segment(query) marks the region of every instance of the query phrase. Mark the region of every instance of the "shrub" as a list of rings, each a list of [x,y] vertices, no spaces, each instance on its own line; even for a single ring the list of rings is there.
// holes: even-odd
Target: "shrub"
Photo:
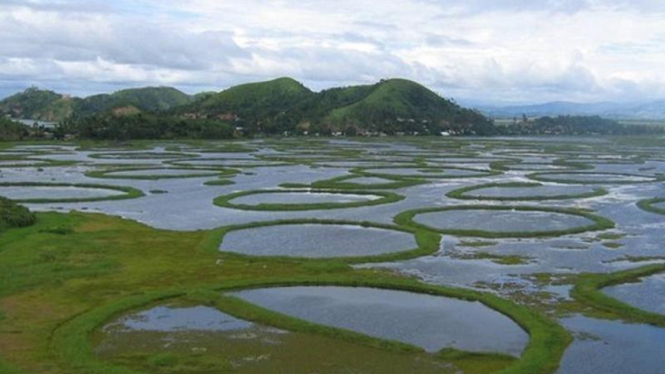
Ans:
[[[36,215],[27,208],[21,205],[19,205],[13,201],[4,197],[0,197],[0,223],[12,227],[24,227],[33,225],[36,221]]]

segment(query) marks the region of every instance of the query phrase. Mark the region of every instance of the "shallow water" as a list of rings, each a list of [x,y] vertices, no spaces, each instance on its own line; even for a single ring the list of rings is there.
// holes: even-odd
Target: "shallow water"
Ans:
[[[586,374],[593,373],[616,374],[636,373],[643,374],[662,374],[665,366],[665,356],[662,351],[665,346],[665,329],[648,325],[636,324],[627,324],[615,321],[604,321],[578,316],[562,320],[564,326],[578,334],[575,340],[566,351],[558,372],[562,374]]]
[[[606,294],[638,308],[656,313],[665,314],[665,273],[661,273],[642,278],[639,282],[623,284],[607,287],[602,290]]]
[[[284,256],[317,258],[330,257],[365,256],[397,252],[413,249],[418,247],[412,234],[399,231],[349,225],[289,224],[262,227],[233,231],[226,234],[221,245],[220,250],[258,256]]]
[[[220,171],[210,170],[204,170],[182,169],[144,169],[142,170],[135,170],[117,171],[111,172],[104,174],[107,176],[121,177],[122,176],[181,176],[198,175],[205,176],[213,174],[218,174]]]
[[[117,196],[126,194],[125,192],[116,190],[100,188],[71,187],[63,186],[59,187],[53,186],[14,186],[8,187],[0,186],[0,195],[12,199],[20,200],[35,199],[83,199],[101,197]]]
[[[453,210],[438,212],[432,212],[419,214],[414,217],[414,221],[437,229],[446,230],[458,229],[463,230],[479,230],[504,233],[509,232],[534,232],[562,230],[589,225],[593,222],[583,217],[551,212],[519,211],[504,211],[476,209],[472,210]]]
[[[221,312],[215,308],[203,306],[182,307],[162,306],[158,306],[151,309],[128,315],[104,327],[104,331],[117,330],[124,331],[128,330],[155,331],[167,332],[187,330],[192,331],[227,331],[245,329],[252,327],[253,323],[242,320]]]
[[[231,294],[244,300],[272,310],[312,322],[360,332],[371,336],[403,342],[421,347],[429,352],[435,352],[447,347],[480,352],[502,352],[518,356],[528,340],[528,335],[510,319],[480,303],[422,294],[380,289],[324,286],[326,287],[291,287],[260,289],[240,291]]]

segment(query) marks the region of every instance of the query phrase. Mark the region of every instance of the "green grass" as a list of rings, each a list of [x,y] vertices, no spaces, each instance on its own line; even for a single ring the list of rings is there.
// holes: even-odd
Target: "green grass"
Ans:
[[[606,274],[584,274],[580,276],[580,280],[576,283],[570,294],[577,301],[591,308],[607,313],[611,316],[617,318],[630,322],[644,323],[665,328],[665,315],[654,313],[637,308],[616,299],[602,292],[602,288],[620,284],[639,281],[641,278],[658,273],[665,272],[665,264],[656,264],[618,272]]]
[[[131,199],[144,196],[144,193],[140,190],[131,187],[81,183],[74,184],[62,183],[21,182],[13,183],[0,182],[0,187],[73,187],[111,190],[124,192],[124,195],[116,195],[95,197],[83,198],[66,198],[58,199],[44,198],[22,199],[16,199],[15,201],[23,203],[48,203],[81,202],[86,202]]]
[[[605,195],[609,192],[602,188],[596,188],[591,192],[575,194],[565,194],[549,196],[518,196],[514,197],[510,196],[467,196],[468,193],[479,189],[499,187],[500,188],[533,188],[543,186],[541,183],[521,182],[511,182],[507,183],[491,183],[465,187],[454,190],[445,195],[451,198],[466,200],[485,200],[508,201],[538,201],[551,200],[574,199],[578,199],[596,197]]]
[[[214,204],[226,208],[245,210],[262,211],[292,211],[315,210],[322,210],[348,208],[371,206],[396,202],[404,199],[403,196],[391,192],[369,191],[355,191],[353,190],[345,191],[318,189],[314,189],[306,191],[301,190],[281,189],[282,190],[256,190],[242,191],[220,196],[214,199]],[[269,204],[265,203],[254,205],[233,203],[232,200],[242,197],[259,194],[276,193],[306,193],[304,192],[338,194],[371,195],[381,196],[380,198],[371,200],[343,203],[332,202],[320,203],[308,203],[288,204],[275,203]]]
[[[394,222],[401,226],[431,230],[438,233],[460,236],[464,236],[488,238],[527,238],[550,237],[581,233],[591,231],[599,231],[614,228],[615,224],[609,219],[590,213],[584,209],[570,208],[538,207],[532,206],[505,206],[483,205],[463,205],[461,206],[455,206],[415,209],[400,213],[394,218]],[[474,229],[439,229],[415,222],[414,217],[419,214],[435,212],[453,211],[451,210],[489,210],[535,212],[547,212],[572,215],[589,219],[593,224],[560,230],[536,231],[497,232]]]

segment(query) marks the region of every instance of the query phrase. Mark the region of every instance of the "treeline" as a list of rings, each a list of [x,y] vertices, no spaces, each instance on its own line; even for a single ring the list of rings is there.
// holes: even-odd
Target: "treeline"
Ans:
[[[531,120],[522,119],[522,121],[500,127],[500,133],[503,135],[634,135],[657,134],[665,133],[665,128],[656,126],[638,125],[625,125],[613,120],[604,118],[597,116],[566,116],[550,117],[546,116]]]
[[[189,138],[196,139],[228,139],[234,137],[236,127],[224,121],[211,119],[188,119],[171,116],[145,113],[140,113],[132,115],[120,116],[108,114],[100,114],[75,120],[68,120],[58,124],[54,130],[54,138],[63,139],[68,136],[73,136],[78,138],[98,140],[165,139]]]
[[[0,140],[21,140],[29,137],[30,135],[29,127],[17,122],[13,121],[6,117],[0,117]]]

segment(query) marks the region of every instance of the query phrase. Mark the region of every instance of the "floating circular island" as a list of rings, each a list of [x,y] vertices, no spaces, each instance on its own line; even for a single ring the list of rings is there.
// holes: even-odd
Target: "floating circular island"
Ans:
[[[162,168],[157,167],[153,168],[125,168],[101,170],[87,172],[85,176],[96,178],[121,179],[151,180],[185,178],[196,178],[235,174],[237,171],[230,169],[217,169],[213,170],[207,169],[185,168]]]
[[[649,212],[665,215],[665,198],[655,198],[649,199],[639,201],[637,205],[642,209]]]
[[[220,207],[249,210],[280,211],[278,210],[291,211],[348,208],[384,204],[403,200],[403,196],[388,192],[368,191],[342,191],[317,189],[311,190],[259,190],[243,191],[217,197],[213,202]]]
[[[545,207],[476,205],[416,209],[404,212],[395,217],[395,223],[411,227],[422,228],[450,235],[496,238],[521,238],[558,236],[614,228],[614,223],[606,218],[595,215],[583,210]]]
[[[530,201],[551,200],[572,199],[587,198],[601,196],[608,193],[605,189],[586,186],[578,186],[544,185],[540,183],[518,182],[511,182],[509,183],[494,183],[465,187],[451,191],[446,196],[453,198],[465,200],[488,200],[511,201]]]
[[[438,249],[438,236],[423,232],[416,232],[390,225],[383,225],[364,222],[358,223],[343,221],[313,220],[289,220],[247,224],[233,227],[225,231],[220,246],[220,251],[252,256],[310,258],[337,258],[348,259],[354,262],[367,261],[376,261],[394,258],[408,258],[432,253]]]
[[[529,178],[537,181],[563,183],[566,184],[624,184],[645,183],[656,182],[663,179],[662,177],[634,174],[619,173],[599,172],[543,172],[541,173],[533,173],[526,176]]]
[[[128,199],[144,196],[143,192],[137,189],[130,187],[104,185],[86,184],[51,183],[31,182],[17,182],[15,183],[0,183],[0,195],[21,203],[52,203],[83,202]]]

